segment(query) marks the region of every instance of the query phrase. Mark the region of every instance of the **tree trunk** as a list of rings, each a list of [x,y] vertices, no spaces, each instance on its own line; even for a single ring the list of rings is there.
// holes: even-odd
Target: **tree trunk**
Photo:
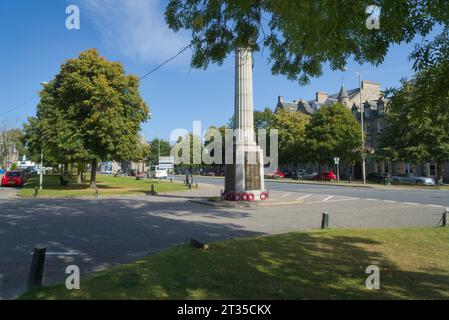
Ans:
[[[82,163],[78,163],[77,166],[77,184],[82,184],[83,182],[83,173],[84,167]]]
[[[96,181],[96,176],[98,163],[96,159],[91,162],[91,172],[90,187],[91,189],[95,189],[97,188]]]
[[[444,162],[443,161],[439,161],[438,163],[437,161],[437,180],[439,185],[443,183],[444,166]]]

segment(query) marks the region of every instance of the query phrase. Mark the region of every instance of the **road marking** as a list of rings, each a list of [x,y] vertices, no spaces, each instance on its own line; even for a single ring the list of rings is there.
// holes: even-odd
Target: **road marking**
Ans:
[[[291,195],[289,194],[285,194],[281,196],[281,198],[285,198]]]
[[[367,201],[380,201],[377,199],[364,199]]]
[[[333,198],[333,196],[329,196],[322,201],[322,202],[326,202]]]
[[[397,201],[389,200],[383,200],[383,202],[390,203],[397,203]]]
[[[307,194],[309,195],[306,195],[297,199],[299,202],[299,200],[303,200],[307,198],[312,196],[312,194]]]
[[[413,205],[417,206],[421,204],[418,203],[405,202],[402,204],[409,205]]]
[[[339,199],[328,201],[326,202],[331,203],[335,202],[350,201],[359,200],[359,198],[345,198],[343,199]]]

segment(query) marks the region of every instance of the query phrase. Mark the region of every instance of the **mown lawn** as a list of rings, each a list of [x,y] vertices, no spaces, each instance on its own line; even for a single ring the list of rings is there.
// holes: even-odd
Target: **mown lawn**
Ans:
[[[211,244],[209,251],[202,251],[185,245],[147,257],[134,263],[120,266],[82,278],[80,291],[67,291],[63,285],[48,287],[22,295],[21,299],[449,299],[449,228],[412,228],[405,229],[331,230],[288,234],[248,239],[237,239]],[[365,288],[366,268],[370,265],[380,266],[380,290],[369,290]]]
[[[99,195],[110,195],[147,194],[150,190],[152,185],[154,185],[155,191],[159,193],[174,191],[180,191],[187,190],[187,187],[180,183],[165,181],[160,182],[147,180],[137,180],[133,177],[116,177],[105,175],[99,175],[97,178],[97,186],[99,190]],[[75,177],[63,177],[70,182],[67,186],[60,186],[59,177],[49,175],[44,177],[43,190],[39,190],[39,197],[75,197],[94,196],[96,191],[89,189],[89,183],[77,184]],[[19,196],[26,197],[33,197],[35,193],[35,187],[39,185],[39,177],[33,177],[25,187],[19,191]]]

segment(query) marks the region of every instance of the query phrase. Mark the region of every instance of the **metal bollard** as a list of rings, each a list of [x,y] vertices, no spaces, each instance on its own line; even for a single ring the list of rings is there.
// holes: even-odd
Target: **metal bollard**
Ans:
[[[95,190],[95,194],[97,201],[99,198],[99,190],[97,187]]]
[[[44,265],[46,252],[46,248],[42,246],[36,246],[34,250],[31,267],[28,279],[27,286],[27,290],[32,290],[41,286],[42,285],[42,281],[44,269]]]
[[[188,186],[190,191],[191,189],[192,191],[192,184],[190,182]]]
[[[325,229],[329,227],[329,216],[328,212],[324,212],[322,215],[321,229]]]
[[[155,193],[155,189],[153,184],[151,186],[151,190],[150,192],[153,196]]]
[[[443,212],[442,222],[442,226],[445,227],[447,226],[447,216],[449,212],[449,208],[446,208],[444,214]]]
[[[37,198],[38,197],[39,189],[37,186],[33,189],[35,189],[34,198]]]

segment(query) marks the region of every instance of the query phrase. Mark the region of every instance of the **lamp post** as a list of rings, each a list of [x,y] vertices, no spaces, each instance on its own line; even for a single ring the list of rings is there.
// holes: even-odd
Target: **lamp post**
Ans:
[[[365,146],[365,142],[364,121],[364,108],[362,100],[362,85],[361,74],[362,73],[358,72],[357,73],[359,77],[360,95],[360,106],[361,120],[362,140],[362,172],[363,184],[366,184],[366,163]]]
[[[40,170],[39,185],[39,189],[42,190],[43,190],[43,143],[44,139],[42,129],[41,130],[41,147],[40,164]],[[48,82],[42,82],[39,84],[45,88],[46,85],[48,85]]]

